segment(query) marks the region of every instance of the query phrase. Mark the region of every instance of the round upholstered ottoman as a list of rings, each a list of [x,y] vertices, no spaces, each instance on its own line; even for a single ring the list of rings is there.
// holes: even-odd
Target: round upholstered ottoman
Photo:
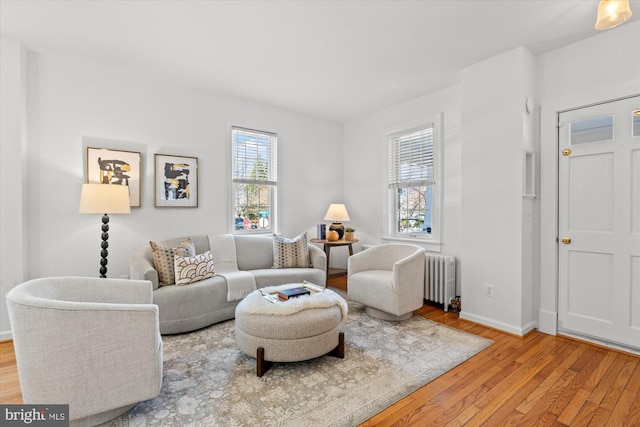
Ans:
[[[257,375],[262,376],[274,362],[293,362],[311,359],[327,354],[338,357],[344,357],[344,336],[340,330],[343,320],[347,318],[348,307],[346,301],[336,293],[330,290],[292,298],[286,301],[274,302],[264,297],[263,293],[272,294],[279,290],[302,286],[299,283],[273,287],[263,288],[247,295],[237,306],[235,312],[235,335],[238,346],[246,354],[257,359]]]

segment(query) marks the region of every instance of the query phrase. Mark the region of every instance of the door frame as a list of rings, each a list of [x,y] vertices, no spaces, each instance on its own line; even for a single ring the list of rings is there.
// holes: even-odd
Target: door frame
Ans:
[[[538,317],[538,330],[551,335],[557,335],[558,309],[558,219],[559,215],[558,204],[558,186],[559,182],[558,161],[559,142],[558,137],[557,121],[558,113],[565,111],[601,103],[619,98],[640,94],[640,79],[617,85],[613,85],[586,89],[585,93],[542,103],[540,108],[540,295]]]

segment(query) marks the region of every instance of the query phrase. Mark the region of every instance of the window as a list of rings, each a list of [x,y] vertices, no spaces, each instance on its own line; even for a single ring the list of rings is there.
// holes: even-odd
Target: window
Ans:
[[[608,116],[598,117],[574,122],[570,124],[570,144],[575,145],[595,142],[608,141],[612,141],[614,138],[614,118],[613,114]]]
[[[388,153],[389,175],[388,174],[390,229],[390,236],[428,239],[432,240],[438,235],[437,218],[437,207],[438,193],[434,174],[436,157],[435,146],[438,130],[434,123],[421,127],[389,135]]]
[[[236,127],[232,127],[232,177],[233,209],[234,215],[232,227],[235,233],[250,232],[272,232],[275,221],[275,206],[277,182],[277,134]]]

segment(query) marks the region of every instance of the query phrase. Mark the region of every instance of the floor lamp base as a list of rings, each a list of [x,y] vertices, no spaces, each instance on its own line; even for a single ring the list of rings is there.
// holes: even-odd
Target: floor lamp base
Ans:
[[[109,236],[108,232],[109,228],[109,216],[105,213],[102,218],[102,232],[101,236],[102,240],[101,246],[102,250],[101,249],[100,272],[100,278],[106,278],[107,269],[108,245],[108,240]]]

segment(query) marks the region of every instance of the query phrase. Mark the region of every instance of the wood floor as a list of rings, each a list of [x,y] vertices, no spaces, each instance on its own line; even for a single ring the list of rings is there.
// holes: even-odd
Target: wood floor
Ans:
[[[459,318],[456,313],[446,313],[438,307],[426,305],[416,313],[428,319],[465,331],[494,340],[494,344],[474,357],[436,379],[365,422],[361,426],[534,426],[640,426],[640,357],[595,346],[584,342],[533,332],[522,338],[503,333]],[[0,404],[22,403],[12,342],[0,342]],[[346,281],[343,277],[330,280],[330,286],[346,289]]]

